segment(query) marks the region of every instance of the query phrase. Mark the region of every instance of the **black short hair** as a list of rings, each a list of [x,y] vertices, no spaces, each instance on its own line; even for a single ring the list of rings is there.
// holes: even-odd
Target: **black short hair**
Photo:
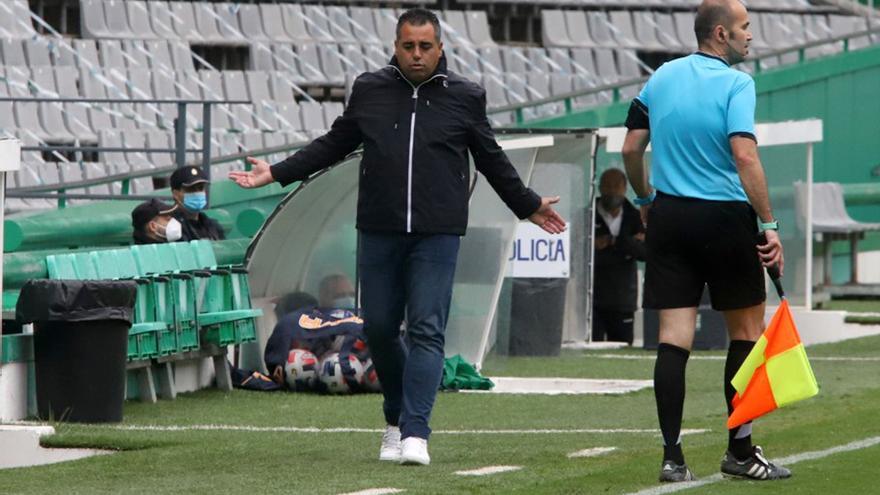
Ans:
[[[698,7],[694,25],[694,31],[699,44],[710,39],[715,26],[722,25],[729,29],[732,17],[732,9],[729,1],[721,1],[719,2],[704,2]]]
[[[627,181],[627,177],[624,171],[615,167],[607,169],[601,174],[600,179],[600,185],[603,180],[615,185],[620,184],[626,185]]]
[[[426,9],[419,8],[415,8],[406,11],[399,17],[396,28],[396,38],[399,39],[403,24],[407,23],[416,26],[421,26],[427,23],[431,23],[434,27],[436,40],[439,42],[441,38],[441,29],[438,17],[432,12]]]

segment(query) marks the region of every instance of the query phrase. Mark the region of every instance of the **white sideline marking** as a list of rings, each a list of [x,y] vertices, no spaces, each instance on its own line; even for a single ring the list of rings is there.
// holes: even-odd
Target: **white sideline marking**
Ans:
[[[584,357],[606,359],[639,360],[655,360],[657,356],[653,355],[615,354],[585,354]],[[865,362],[880,361],[880,357],[820,357],[810,356],[809,361],[838,361]],[[691,355],[688,360],[707,360],[716,361],[725,360],[727,356],[715,355],[704,356],[696,355]]]
[[[847,444],[841,445],[818,451],[811,451],[793,455],[778,459],[777,462],[781,465],[792,465],[804,461],[820,459],[839,453],[848,452],[868,448],[880,444],[880,436],[876,436],[854,441]],[[670,484],[657,486],[629,494],[630,495],[656,495],[676,492],[707,485],[714,483],[723,479],[722,474],[717,474],[695,481]]]
[[[490,466],[472,470],[457,471],[453,474],[464,476],[484,476],[488,475],[521,470],[522,466]]]
[[[586,394],[622,394],[636,391],[653,386],[653,380],[601,379],[586,379],[551,377],[532,378],[512,377],[489,377],[496,385],[490,390],[460,390],[464,393],[491,394],[530,394],[553,395]]]
[[[93,426],[99,429],[105,429],[131,431],[155,431],[168,432],[201,431],[261,432],[300,433],[383,433],[385,429],[352,428],[283,427],[264,427],[229,425],[191,425],[187,426],[135,425],[113,425],[111,426]],[[584,429],[533,429],[463,430],[435,430],[431,434],[464,435],[480,434],[513,435],[548,434],[660,434],[660,429],[605,429],[588,428]],[[681,435],[708,433],[709,429],[685,429],[681,431]]]
[[[394,494],[403,492],[405,490],[393,488],[375,488],[373,489],[368,489],[355,492],[349,492],[341,495],[379,495]]]
[[[617,450],[617,447],[596,447],[582,450],[570,453],[566,456],[569,458],[574,458],[595,457],[603,455]]]

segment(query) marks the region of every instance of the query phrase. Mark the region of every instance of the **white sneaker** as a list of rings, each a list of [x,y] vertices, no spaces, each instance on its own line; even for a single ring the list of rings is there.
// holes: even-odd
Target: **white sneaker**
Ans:
[[[430,458],[427,447],[428,443],[426,439],[415,437],[407,437],[401,442],[400,459],[400,463],[406,465],[426,465],[430,464]]]
[[[399,462],[401,458],[401,442],[400,437],[401,435],[399,427],[388,425],[382,438],[382,442],[379,457],[380,461],[386,461]]]

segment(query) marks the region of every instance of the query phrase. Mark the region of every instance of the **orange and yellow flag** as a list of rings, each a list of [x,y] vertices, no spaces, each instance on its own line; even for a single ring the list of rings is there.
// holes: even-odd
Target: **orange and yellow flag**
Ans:
[[[813,396],[818,393],[818,385],[806,355],[805,350],[793,321],[787,300],[783,299],[781,304],[767,328],[759,339],[731,382],[737,393],[733,400],[734,410],[728,419],[727,426],[731,429],[746,423],[778,408]]]

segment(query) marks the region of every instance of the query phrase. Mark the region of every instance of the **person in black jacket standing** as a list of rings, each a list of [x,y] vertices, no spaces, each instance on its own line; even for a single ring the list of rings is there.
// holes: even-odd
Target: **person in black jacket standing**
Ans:
[[[625,342],[631,345],[633,340],[633,318],[637,303],[637,261],[645,260],[644,229],[639,212],[626,198],[627,180],[623,170],[613,168],[605,171],[600,178],[599,189],[601,195],[596,203],[595,236],[596,263],[594,276],[593,319],[593,341],[612,341]]]
[[[428,423],[442,375],[445,332],[460,239],[467,227],[470,176],[468,152],[472,154],[477,168],[517,217],[526,218],[551,233],[563,232],[566,223],[551,206],[560,198],[542,198],[525,186],[496,141],[486,115],[485,89],[447,70],[438,18],[428,10],[412,9],[398,19],[394,57],[386,68],[360,75],[354,83],[346,109],[325,134],[295,154],[272,166],[262,160],[248,158],[253,170],[229,173],[229,177],[245,188],[258,187],[277,181],[283,185],[303,179],[336,163],[362,144],[357,219],[359,234],[358,264],[365,330],[382,387],[387,426],[380,450],[380,459],[408,464],[430,464],[427,445],[430,430]],[[402,342],[399,329],[405,316],[407,345]]]

